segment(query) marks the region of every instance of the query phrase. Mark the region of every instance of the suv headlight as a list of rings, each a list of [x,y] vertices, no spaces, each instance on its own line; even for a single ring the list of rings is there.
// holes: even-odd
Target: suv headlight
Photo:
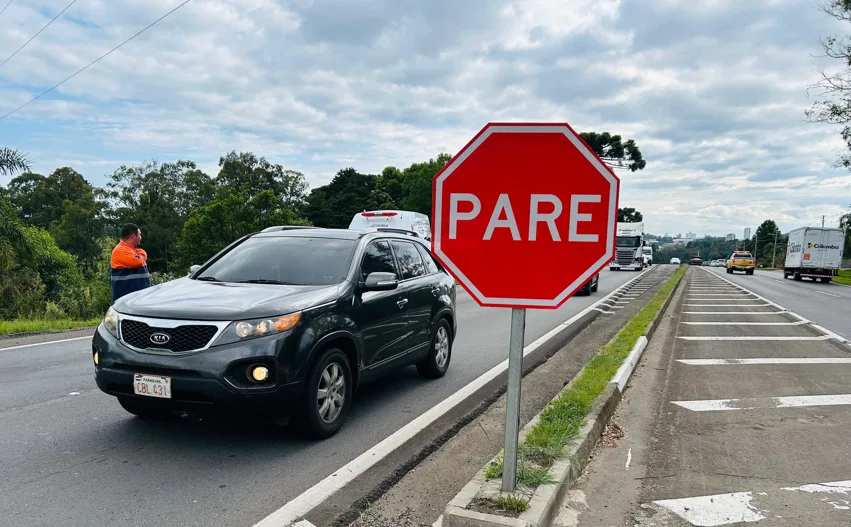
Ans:
[[[102,322],[105,329],[112,335],[116,338],[118,338],[118,330],[119,316],[117,312],[110,306]]]
[[[283,332],[293,328],[299,322],[301,313],[301,312],[280,316],[232,322],[218,338],[213,345],[220,345],[243,341]]]

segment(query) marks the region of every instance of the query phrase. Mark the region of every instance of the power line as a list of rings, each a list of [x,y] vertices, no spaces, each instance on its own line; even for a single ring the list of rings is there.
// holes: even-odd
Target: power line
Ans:
[[[34,35],[1,63],[0,62],[0,67],[1,67],[12,58],[25,47],[33,40],[42,32],[48,27],[61,15],[78,0],[72,0],[69,4],[44,26]]]
[[[2,14],[8,7],[13,1],[14,0],[9,0],[9,2],[4,6],[2,10],[0,10],[0,14]]]
[[[96,59],[66,78],[49,88],[30,100],[11,111],[0,117],[0,121],[28,105],[84,71],[141,34],[155,25],[191,1],[192,0],[185,0],[185,1],[124,41]]]

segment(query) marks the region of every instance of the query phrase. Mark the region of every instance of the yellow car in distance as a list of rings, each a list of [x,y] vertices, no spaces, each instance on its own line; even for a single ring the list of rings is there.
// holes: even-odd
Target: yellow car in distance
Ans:
[[[750,252],[746,251],[735,251],[727,261],[727,267],[726,271],[728,274],[732,274],[736,271],[743,271],[748,275],[753,275],[755,268],[755,260]]]

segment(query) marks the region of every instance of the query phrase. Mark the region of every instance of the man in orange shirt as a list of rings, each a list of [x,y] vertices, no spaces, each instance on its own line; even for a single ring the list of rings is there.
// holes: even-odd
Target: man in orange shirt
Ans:
[[[111,276],[112,298],[113,303],[121,297],[128,294],[151,286],[147,263],[147,253],[138,247],[142,238],[140,229],[137,225],[128,223],[123,226],[120,233],[121,240],[112,251],[111,258]]]

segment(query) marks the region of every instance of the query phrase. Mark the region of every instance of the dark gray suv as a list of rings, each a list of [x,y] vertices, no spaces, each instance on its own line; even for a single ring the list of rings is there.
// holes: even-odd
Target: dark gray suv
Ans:
[[[102,391],[115,396],[126,410],[142,417],[159,417],[175,410],[231,410],[279,422],[293,416],[315,437],[329,437],[338,431],[347,417],[356,387],[401,367],[415,364],[421,375],[434,378],[443,376],[449,366],[456,330],[456,283],[432,256],[426,243],[412,233],[306,228],[273,227],[237,240],[186,277],[127,295],[115,302],[96,331],[92,349],[96,383]]]

